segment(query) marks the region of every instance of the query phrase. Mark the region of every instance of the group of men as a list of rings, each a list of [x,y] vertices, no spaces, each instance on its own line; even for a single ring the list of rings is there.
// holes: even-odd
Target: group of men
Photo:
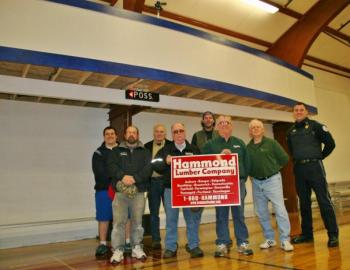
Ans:
[[[171,157],[178,156],[208,154],[226,154],[237,153],[239,162],[240,206],[216,206],[216,244],[215,257],[225,256],[233,245],[229,230],[229,211],[232,213],[237,251],[245,255],[253,254],[248,242],[248,232],[244,216],[244,201],[246,194],[245,183],[250,175],[252,183],[254,207],[262,229],[265,240],[260,245],[261,250],[277,245],[271,223],[271,217],[268,206],[269,200],[272,204],[278,227],[281,250],[290,251],[294,249],[292,243],[296,244],[313,241],[311,201],[311,189],[315,192],[329,237],[328,247],[338,246],[338,229],[333,207],[328,191],[322,160],[331,153],[335,146],[333,139],[325,126],[308,118],[308,112],[305,104],[299,103],[294,106],[293,113],[295,123],[288,132],[287,140],[290,153],[293,158],[297,192],[299,199],[302,222],[302,234],[290,240],[290,222],[284,203],[282,181],[280,170],[289,160],[288,155],[276,140],[264,136],[264,125],[260,120],[254,119],[249,124],[250,141],[246,146],[243,140],[233,136],[233,122],[230,116],[221,115],[215,120],[214,113],[206,112],[202,115],[202,129],[194,134],[191,143],[186,140],[186,129],[183,123],[174,123],[171,127],[172,142],[166,139],[166,127],[161,124],[154,125],[153,140],[143,145],[139,139],[139,130],[134,126],[129,126],[124,135],[124,141],[118,145],[116,130],[110,126],[103,131],[104,143],[93,154],[93,168],[96,183],[95,188],[96,218],[99,223],[99,232],[100,244],[96,251],[96,256],[105,255],[108,250],[106,242],[109,221],[113,218],[112,243],[113,254],[110,260],[112,264],[123,261],[126,238],[125,233],[126,225],[129,219],[131,226],[130,239],[133,257],[140,259],[146,258],[142,243],[143,237],[142,216],[144,212],[147,191],[151,220],[152,249],[161,249],[159,210],[162,202],[165,210],[166,220],[165,248],[163,258],[171,258],[177,256],[178,244],[178,228],[179,208],[172,208],[171,199]],[[200,247],[199,230],[203,208],[182,208],[186,227],[187,243],[185,248],[192,258],[203,257],[203,252]],[[108,195],[108,188],[116,192],[114,198]]]

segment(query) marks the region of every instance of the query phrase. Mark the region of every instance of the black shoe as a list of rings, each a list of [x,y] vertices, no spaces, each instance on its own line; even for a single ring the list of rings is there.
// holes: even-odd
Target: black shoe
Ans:
[[[339,241],[337,236],[330,236],[328,242],[328,247],[338,247],[339,245]]]
[[[152,248],[153,250],[157,250],[161,249],[161,242],[159,241],[152,241]]]
[[[108,255],[109,249],[106,245],[100,244],[97,248],[95,254],[96,257],[103,257]]]
[[[291,241],[291,243],[296,244],[306,243],[310,243],[314,241],[314,238],[311,236],[306,236],[302,234],[301,235],[294,237]]]
[[[193,258],[203,257],[204,255],[203,251],[198,247],[196,247],[192,249],[189,248],[188,243],[187,245],[186,243],[185,248],[188,253],[190,253],[192,259]]]
[[[169,250],[165,250],[164,255],[163,253],[163,258],[166,259],[176,257],[177,253],[177,250],[173,251]]]

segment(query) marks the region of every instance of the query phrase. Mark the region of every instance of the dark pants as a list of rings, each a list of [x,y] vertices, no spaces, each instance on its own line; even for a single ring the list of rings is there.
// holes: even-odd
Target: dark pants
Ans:
[[[297,163],[294,167],[294,171],[296,179],[296,189],[298,194],[302,223],[301,221],[303,235],[312,237],[313,235],[312,217],[311,200],[311,191],[313,190],[316,196],[324,224],[329,236],[338,236],[338,228],[334,208],[328,190],[328,185],[325,176],[325,172],[322,161],[309,162],[311,163],[301,164]]]
[[[163,181],[158,177],[153,178],[152,176],[151,181],[150,188],[148,194],[148,200],[150,212],[151,225],[151,229],[152,241],[159,241],[161,240],[160,233],[160,225],[159,212],[161,201],[163,202],[163,207],[164,205],[164,188]]]

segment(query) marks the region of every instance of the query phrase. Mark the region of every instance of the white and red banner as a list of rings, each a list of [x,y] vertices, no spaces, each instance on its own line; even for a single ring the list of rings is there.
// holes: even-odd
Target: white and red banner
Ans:
[[[172,182],[171,180],[172,198],[172,205],[174,208],[183,207],[194,207],[217,206],[240,205],[240,194],[238,156],[237,154],[219,154],[217,155],[205,155],[183,156],[173,157],[171,164]]]

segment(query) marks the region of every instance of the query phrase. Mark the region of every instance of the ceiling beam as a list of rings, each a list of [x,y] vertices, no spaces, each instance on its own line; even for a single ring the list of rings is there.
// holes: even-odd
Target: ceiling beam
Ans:
[[[160,12],[160,16],[166,18],[182,22],[187,24],[206,29],[219,33],[244,40],[247,41],[266,47],[270,47],[271,43],[254,37],[237,32],[218,26],[201,21],[174,13],[163,10],[163,11]],[[143,10],[144,12],[154,14],[156,15],[157,13],[156,9],[152,6],[144,5]]]
[[[349,74],[350,74],[350,68],[345,67],[343,66],[337,65],[321,59],[311,56],[306,56],[305,59],[321,65],[329,67],[333,69],[334,69],[345,72]]]
[[[107,87],[112,84],[115,80],[116,79],[120,76],[116,75],[105,75],[105,78],[103,82],[102,87]]]
[[[24,69],[23,69],[21,77],[25,78],[27,75],[31,66],[30,64],[26,64],[24,67]]]
[[[349,0],[323,0],[318,2],[311,8],[291,27],[266,51],[268,53],[300,68],[309,49],[314,41],[326,25],[348,5]]]
[[[55,72],[51,74],[50,79],[50,81],[55,81],[60,74],[63,70],[63,68],[57,68]]]
[[[123,88],[122,86],[122,89],[132,89],[132,88],[137,86],[139,83],[143,81],[143,79],[136,79],[134,82],[126,84]]]
[[[209,30],[229,36],[247,41],[257,45],[263,46],[267,48],[271,47],[272,43],[260,39],[223,28],[200,21],[187,17],[163,10],[160,14],[162,17],[178,21],[208,30]],[[281,12],[285,14],[293,17],[298,19],[302,17],[303,15],[292,10],[286,8],[271,1],[267,0],[261,0],[279,8]],[[333,29],[329,27],[325,27],[326,31],[329,32],[329,31],[333,33],[336,32],[335,36],[340,37],[345,40],[350,40],[350,37]],[[143,11],[147,13],[155,14],[157,13],[154,7],[145,5]],[[329,62],[323,61],[323,65],[332,68],[337,65]],[[347,67],[337,66],[341,68],[339,70],[343,71]],[[314,60],[308,59],[312,62]]]
[[[297,12],[291,9],[285,7],[270,0],[259,0],[261,1],[271,5],[277,7],[281,13],[289,16],[294,18],[298,20],[302,18],[303,16],[303,14]],[[324,26],[323,32],[327,32],[350,43],[350,36],[347,35],[343,33],[336,29],[334,29],[328,26],[326,26],[325,28]]]
[[[140,13],[142,13],[143,8],[144,6],[145,0],[123,0],[123,7],[124,9]]]

